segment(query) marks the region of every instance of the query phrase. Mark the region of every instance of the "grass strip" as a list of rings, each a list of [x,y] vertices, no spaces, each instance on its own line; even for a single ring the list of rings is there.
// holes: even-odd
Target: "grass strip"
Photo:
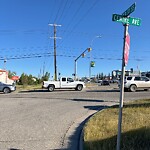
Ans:
[[[121,150],[150,150],[150,99],[145,99],[147,100],[143,100],[133,101],[129,103],[125,103],[123,108],[122,125],[121,146]],[[87,122],[84,128],[84,150],[116,150],[117,137],[118,127],[118,113],[119,109],[117,108],[120,106],[114,106],[97,113]]]
[[[36,85],[16,85],[16,91],[20,91],[29,90],[33,90],[42,89],[42,85],[40,84]]]

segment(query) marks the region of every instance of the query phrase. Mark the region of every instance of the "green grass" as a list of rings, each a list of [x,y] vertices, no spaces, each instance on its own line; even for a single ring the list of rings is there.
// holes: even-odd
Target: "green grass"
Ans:
[[[42,89],[42,84],[37,84],[39,85],[16,85],[16,91],[20,91],[33,90]]]
[[[150,99],[146,99],[148,100],[143,100],[133,101],[129,103],[124,104],[123,110],[122,123],[121,147],[121,150],[150,150]],[[86,124],[84,128],[84,150],[114,150],[116,149],[118,124],[118,110],[119,112],[118,106],[114,106],[112,107],[99,112],[92,117]]]

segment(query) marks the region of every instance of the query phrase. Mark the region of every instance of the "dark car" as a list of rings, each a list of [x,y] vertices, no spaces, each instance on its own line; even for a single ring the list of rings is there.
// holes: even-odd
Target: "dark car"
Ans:
[[[109,81],[107,80],[103,80],[101,83],[101,85],[110,85]]]
[[[16,86],[13,84],[8,84],[1,82],[0,83],[0,92],[2,92],[6,94],[7,93],[9,93],[16,90]]]

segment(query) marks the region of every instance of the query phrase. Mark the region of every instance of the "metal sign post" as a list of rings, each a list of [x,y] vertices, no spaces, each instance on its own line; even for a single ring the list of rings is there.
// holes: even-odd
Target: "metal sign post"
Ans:
[[[122,64],[121,81],[120,93],[120,97],[119,112],[118,123],[118,127],[117,144],[117,150],[120,150],[121,136],[122,119],[123,100],[124,98],[124,85],[125,69],[126,64],[127,66],[129,53],[130,43],[130,37],[128,33],[128,28],[129,24],[131,25],[140,26],[141,24],[141,19],[137,18],[132,18],[128,16],[135,10],[136,4],[135,2],[134,4],[133,4],[123,13],[121,14],[123,15],[113,14],[112,19],[112,21],[120,22],[123,23],[124,27],[124,36],[123,47]]]
[[[124,56],[125,50],[126,37],[128,33],[128,26],[126,23],[124,26],[124,36],[123,49],[122,62],[122,66],[121,81],[120,96],[119,112],[118,124],[118,128],[117,143],[117,150],[120,150],[121,133],[122,121],[122,112],[123,106],[124,92],[124,84],[125,70],[125,60]]]

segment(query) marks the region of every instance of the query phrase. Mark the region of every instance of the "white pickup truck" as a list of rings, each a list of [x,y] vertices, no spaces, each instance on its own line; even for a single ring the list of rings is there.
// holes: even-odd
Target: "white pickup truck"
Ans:
[[[84,82],[79,81],[75,81],[71,78],[67,77],[61,77],[59,81],[43,81],[43,83],[42,88],[46,88],[47,89],[51,92],[55,90],[53,89],[74,89],[78,91],[81,91],[85,86]]]

